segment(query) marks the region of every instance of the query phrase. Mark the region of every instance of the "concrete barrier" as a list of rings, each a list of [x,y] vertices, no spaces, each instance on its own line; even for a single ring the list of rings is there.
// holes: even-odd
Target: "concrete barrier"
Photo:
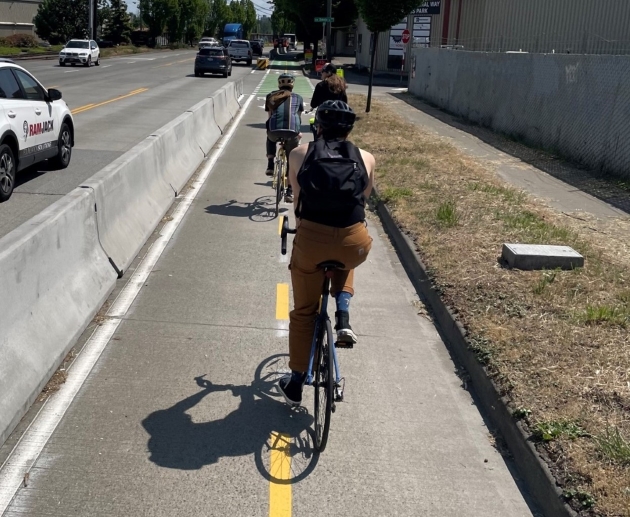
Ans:
[[[228,110],[231,118],[234,118],[240,109],[240,105],[238,101],[239,96],[237,92],[237,88],[236,83],[233,82],[226,85],[227,105]]]
[[[215,120],[214,109],[214,98],[208,98],[195,105],[188,111],[193,114],[194,132],[197,143],[203,152],[207,155],[221,135],[221,130]]]
[[[223,133],[231,120],[232,116],[228,107],[228,102],[226,86],[221,87],[212,97],[215,99],[214,110],[215,120],[219,126]],[[232,82],[227,84],[233,84]]]
[[[0,240],[0,445],[4,442],[34,401],[71,348],[115,287],[116,275],[99,243],[96,221],[94,194],[87,189],[76,189]]]
[[[126,270],[169,208],[176,196],[214,145],[239,108],[237,98],[243,87],[241,81],[226,86],[147,138],[85,182],[78,188],[14,231],[0,239],[0,446],[5,441],[114,288],[117,276]]]
[[[205,157],[205,153],[197,142],[197,126],[195,118],[199,118],[198,122],[203,124],[203,113],[199,112],[193,113],[188,111],[170,123],[162,127],[152,135],[156,138],[154,148],[161,173],[172,188],[179,193],[190,177],[198,167]],[[216,139],[220,136],[217,131]],[[211,99],[206,99],[211,103]]]
[[[121,276],[148,238],[175,198],[176,186],[171,186],[166,179],[162,165],[157,158],[167,156],[166,150],[157,146],[158,138],[151,136],[146,139],[83,183],[84,187],[93,189],[96,197],[98,227],[103,247]],[[172,149],[172,153],[177,153],[177,149]]]

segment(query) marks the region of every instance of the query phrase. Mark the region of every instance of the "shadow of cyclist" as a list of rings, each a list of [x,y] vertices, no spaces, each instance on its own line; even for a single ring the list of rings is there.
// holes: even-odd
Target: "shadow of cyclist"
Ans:
[[[194,378],[201,390],[167,409],[155,411],[142,421],[143,428],[150,434],[148,445],[151,462],[165,468],[184,470],[198,470],[205,466],[217,463],[220,458],[250,455],[254,455],[257,468],[266,479],[273,479],[265,465],[265,457],[273,446],[272,433],[280,432],[292,437],[291,456],[301,456],[301,464],[296,463],[296,469],[286,482],[291,483],[305,478],[315,467],[317,456],[313,453],[310,432],[312,418],[305,409],[291,410],[277,398],[266,395],[265,390],[270,384],[262,381],[254,382],[250,386],[216,385],[202,376]],[[209,395],[221,391],[231,391],[234,396],[241,398],[239,408],[221,419],[207,422],[194,422],[187,412]]]
[[[206,213],[232,217],[246,217],[255,222],[266,222],[275,219],[275,206],[274,197],[270,196],[263,196],[251,202],[240,202],[235,200],[231,200],[221,205],[211,205],[206,207]],[[286,212],[286,207],[282,209]]]

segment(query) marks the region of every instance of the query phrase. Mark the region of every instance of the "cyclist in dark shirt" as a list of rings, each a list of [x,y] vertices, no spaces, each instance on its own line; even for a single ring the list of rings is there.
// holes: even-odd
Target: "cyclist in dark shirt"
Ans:
[[[310,104],[312,109],[316,108],[326,101],[331,100],[340,100],[347,103],[346,86],[345,82],[341,77],[337,75],[337,70],[335,66],[329,63],[322,70],[322,81],[317,84],[314,91]]]

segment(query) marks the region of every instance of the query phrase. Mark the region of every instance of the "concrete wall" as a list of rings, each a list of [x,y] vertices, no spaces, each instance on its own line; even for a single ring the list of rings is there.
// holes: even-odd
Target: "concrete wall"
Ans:
[[[487,127],[524,141],[531,145],[551,150],[590,168],[630,178],[630,56],[481,53],[428,48],[414,50],[415,66],[415,77],[410,77],[409,88],[410,92],[450,112]]]

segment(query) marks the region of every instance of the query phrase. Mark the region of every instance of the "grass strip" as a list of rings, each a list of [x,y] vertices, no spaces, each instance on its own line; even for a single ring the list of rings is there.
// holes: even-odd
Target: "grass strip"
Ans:
[[[469,157],[438,135],[407,122],[392,109],[387,98],[373,100],[372,112],[364,114],[365,96],[350,95],[350,103],[360,115],[351,138],[358,145],[374,153],[377,161],[377,187],[398,223],[413,240],[439,291],[466,329],[470,346],[504,395],[515,417],[522,420],[563,488],[566,500],[582,515],[618,516],[630,514],[630,418],[630,271],[630,218],[602,220],[581,213],[564,214],[499,180],[492,163]],[[585,256],[585,267],[571,271],[523,271],[507,269],[499,259],[503,242],[569,245]]]

